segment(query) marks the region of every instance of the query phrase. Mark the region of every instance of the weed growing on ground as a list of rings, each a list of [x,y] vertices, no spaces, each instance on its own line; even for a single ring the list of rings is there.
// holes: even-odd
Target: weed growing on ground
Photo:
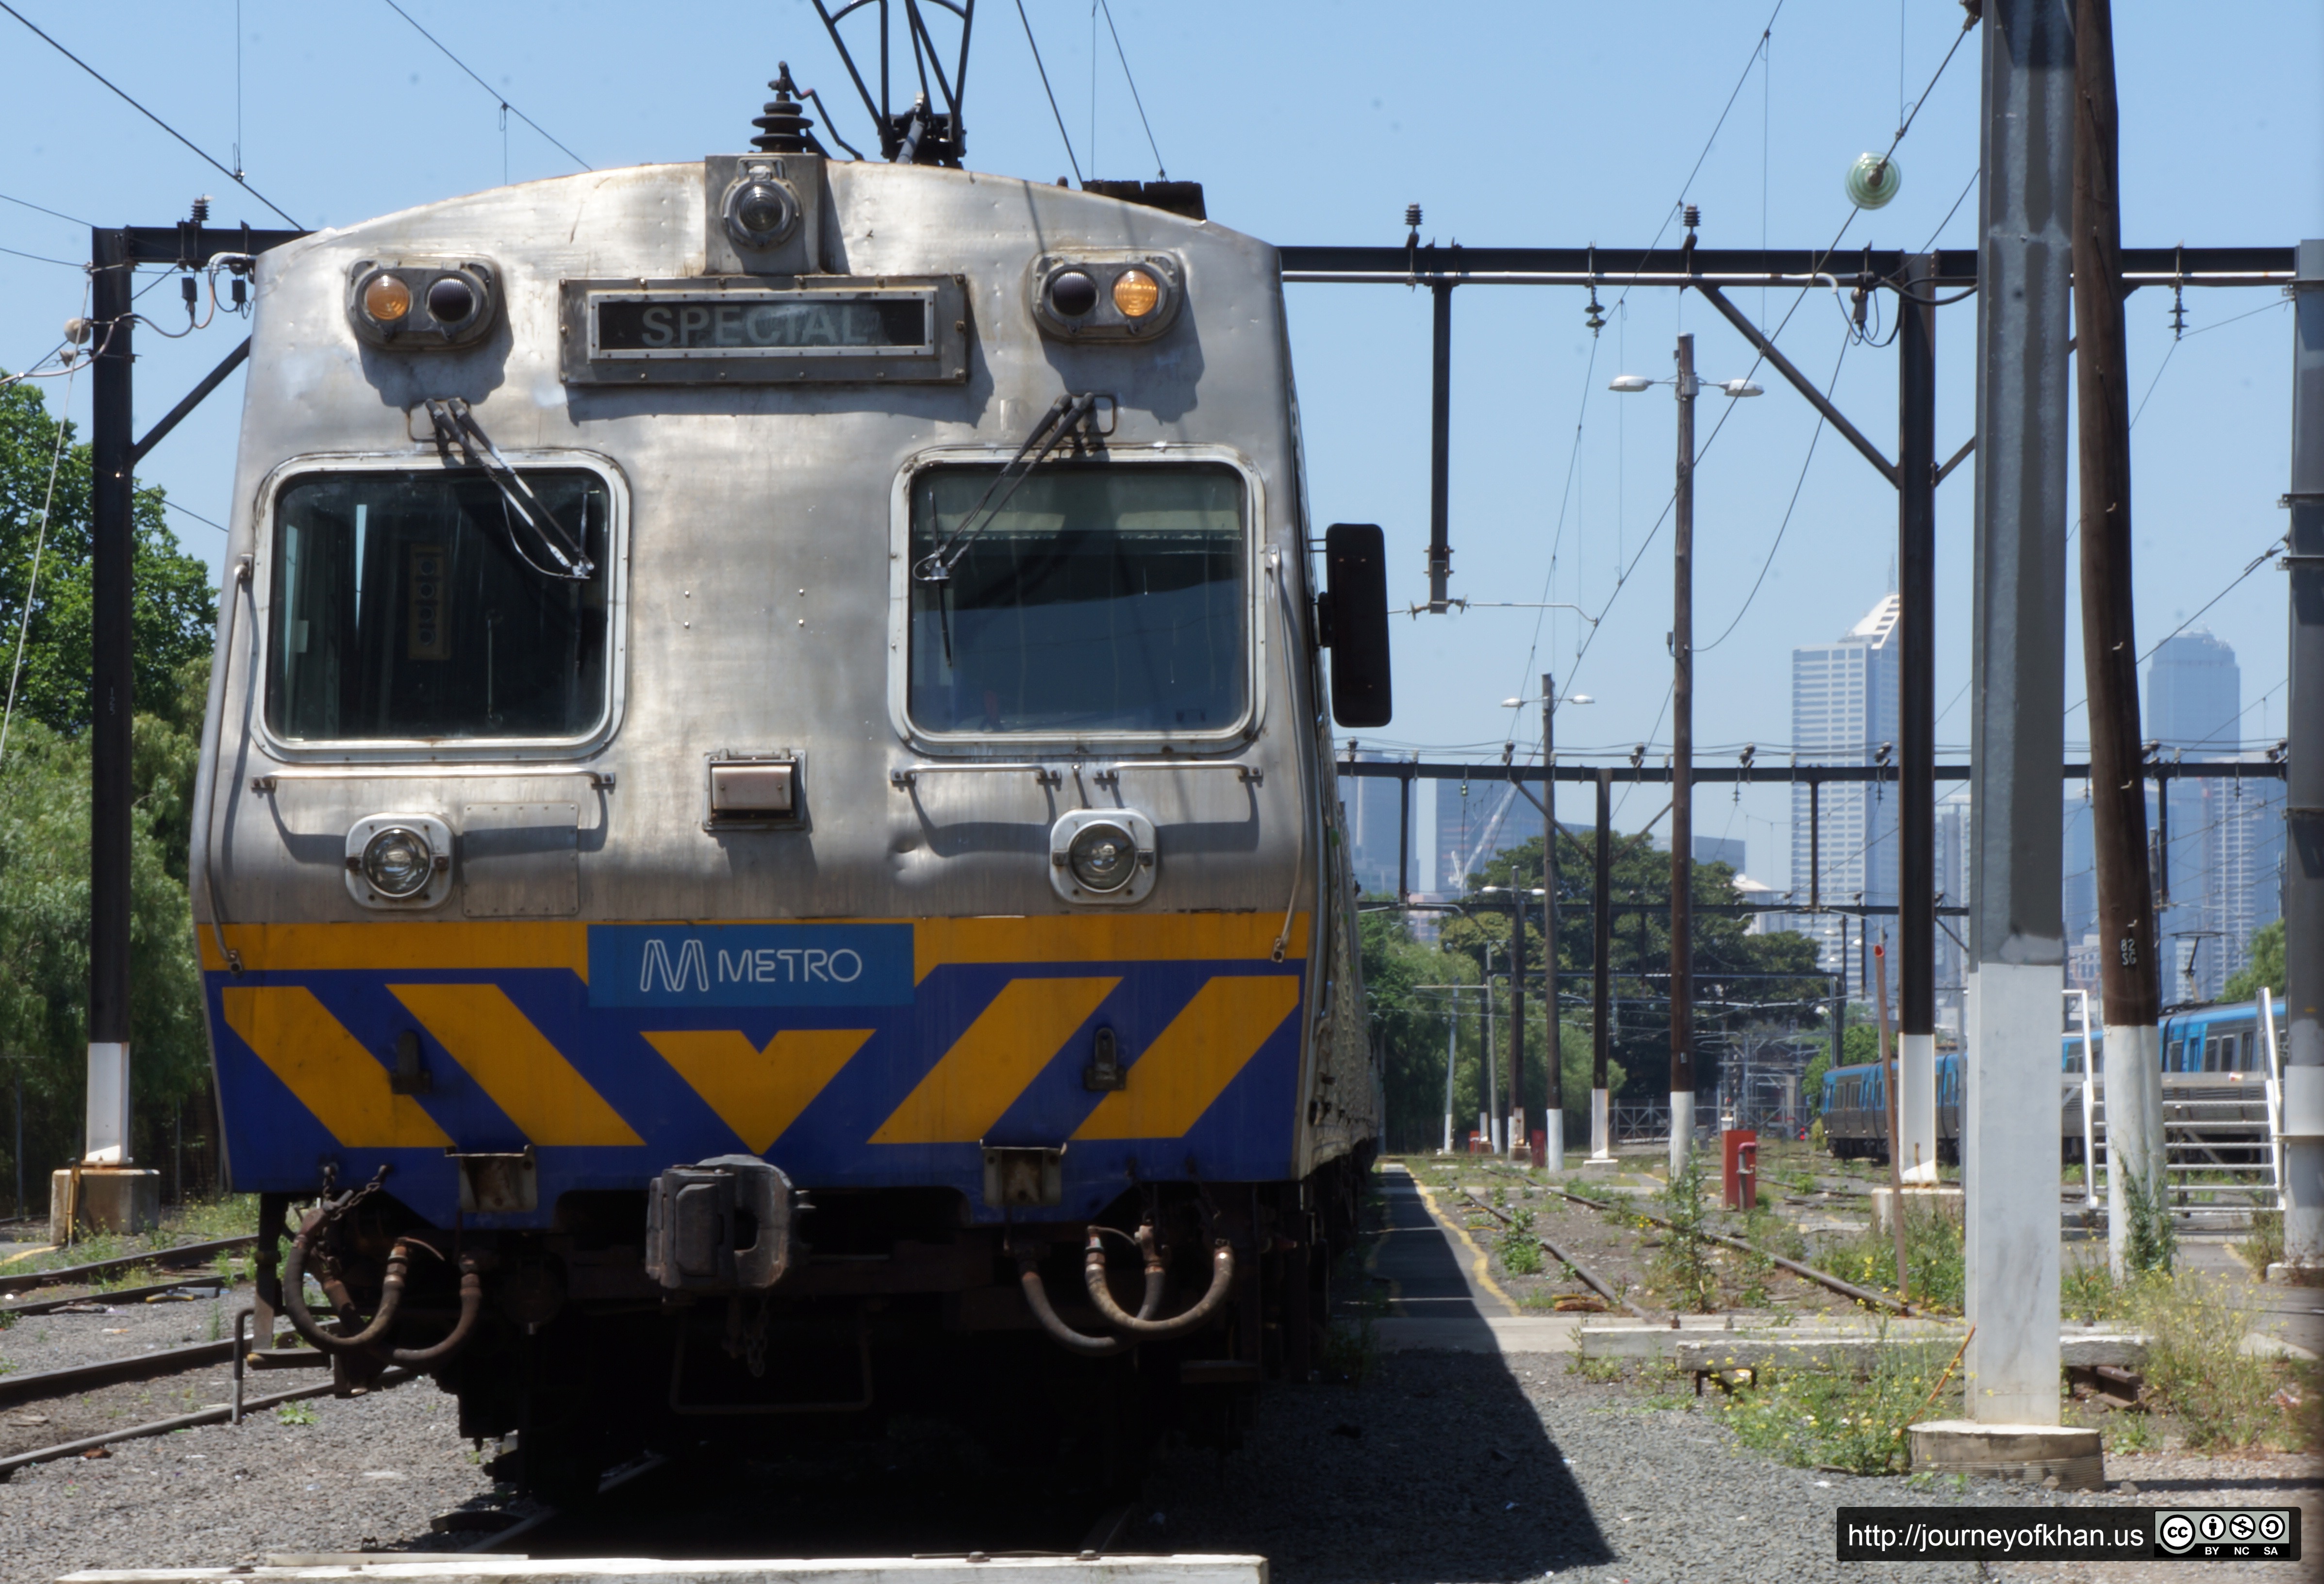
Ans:
[[[2061,1313],[2062,1318],[2089,1321],[2126,1319],[2129,1310],[2130,1289],[2114,1279],[2103,1251],[2094,1257],[2069,1257],[2062,1262],[2061,1275]]]
[[[2133,1273],[2169,1272],[2175,1260],[2175,1230],[2163,1186],[2125,1166],[2122,1174],[2127,1234],[2125,1240],[2124,1257],[2126,1268]]]
[[[1372,1374],[1377,1365],[1379,1351],[1374,1331],[1374,1315],[1363,1312],[1351,1321],[1336,1318],[1326,1327],[1317,1365],[1323,1377],[1359,1386]]]
[[[2153,1273],[2136,1281],[2131,1312],[2149,1341],[2143,1374],[2150,1396],[2181,1421],[2190,1450],[2222,1450],[2285,1442],[2289,1426],[2282,1410],[2270,1400],[2283,1372],[2269,1358],[2244,1354],[2240,1346],[2251,1325],[2251,1315],[2227,1285],[2189,1273]]]
[[[1960,1312],[1965,1302],[1965,1250],[1962,1228],[1945,1215],[1908,1206],[1905,1210],[1906,1260],[1913,1304],[1919,1308]],[[1827,1245],[1821,1262],[1825,1269],[1858,1285],[1894,1294],[1896,1290],[1894,1233],[1867,1230],[1852,1239]]]
[[[1771,1285],[1776,1267],[1765,1251],[1781,1222],[1763,1207],[1748,1215],[1740,1236],[1755,1251],[1738,1251],[1734,1257],[1735,1305],[1756,1311],[1771,1305]]]
[[[223,1340],[225,1335],[223,1304],[215,1301],[209,1305],[207,1340],[214,1342]]]
[[[1877,1348],[1869,1375],[1859,1381],[1845,1374],[1797,1370],[1763,1373],[1755,1386],[1721,1399],[1720,1414],[1743,1443],[1798,1467],[1839,1469],[1857,1475],[1878,1475],[1903,1470],[1910,1456],[1904,1428],[1920,1418],[1949,1367],[1955,1349],[1938,1344]],[[1949,1388],[1958,1390],[1957,1372]]]
[[[1534,1230],[1535,1211],[1519,1204],[1508,1211],[1509,1220],[1499,1240],[1499,1253],[1504,1266],[1511,1275],[1528,1276],[1538,1275],[1543,1266],[1542,1251]]]
[[[309,1426],[317,1423],[317,1417],[312,1408],[306,1404],[294,1402],[280,1404],[277,1409],[277,1420],[282,1424],[291,1426]]]
[[[1701,1236],[1708,1216],[1701,1153],[1689,1151],[1683,1169],[1672,1178],[1661,1197],[1664,1216],[1671,1224],[1654,1260],[1655,1285],[1676,1308],[1694,1312],[1713,1312],[1720,1305],[1720,1280],[1707,1241]]]
[[[2253,1211],[2253,1223],[2248,1235],[2236,1245],[2238,1251],[2255,1275],[2264,1273],[2270,1265],[2282,1263],[2284,1245],[2282,1211],[2276,1210],[2260,1210]]]
[[[254,1234],[257,1227],[257,1194],[234,1194],[213,1201],[191,1202],[173,1208],[167,1240],[209,1241]]]
[[[1570,1361],[1568,1372],[1595,1384],[1608,1384],[1621,1380],[1626,1373],[1625,1360],[1618,1358],[1590,1358],[1576,1353]]]

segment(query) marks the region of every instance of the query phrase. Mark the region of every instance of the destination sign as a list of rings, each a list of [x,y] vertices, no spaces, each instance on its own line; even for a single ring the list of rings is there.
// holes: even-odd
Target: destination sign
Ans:
[[[933,323],[936,293],[930,289],[882,291],[762,291],[594,293],[588,298],[589,355],[598,359],[841,358],[933,356],[936,350]]]

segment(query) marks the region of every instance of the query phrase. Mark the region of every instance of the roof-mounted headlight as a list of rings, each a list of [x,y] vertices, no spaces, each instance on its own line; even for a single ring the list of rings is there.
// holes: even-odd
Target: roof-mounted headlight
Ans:
[[[742,174],[729,187],[721,208],[724,230],[737,247],[751,252],[761,252],[779,245],[789,238],[799,224],[800,204],[789,184],[776,178],[770,166],[745,166]]]

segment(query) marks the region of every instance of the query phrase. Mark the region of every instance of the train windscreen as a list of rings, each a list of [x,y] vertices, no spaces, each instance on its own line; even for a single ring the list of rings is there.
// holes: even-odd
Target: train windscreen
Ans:
[[[945,466],[924,471],[913,481],[910,558],[915,568],[943,550],[950,576],[911,580],[908,714],[918,728],[936,732],[1085,734],[1213,732],[1234,727],[1248,711],[1248,600],[1243,481],[1229,467],[1141,464],[1042,469],[994,490],[997,467]]]
[[[606,707],[609,490],[595,473],[576,469],[522,473],[540,507],[574,539],[596,568],[586,579],[560,578],[525,539],[499,488],[480,472],[329,471],[293,478],[279,492],[272,548],[266,720],[277,738],[296,742],[582,738],[597,726]]]

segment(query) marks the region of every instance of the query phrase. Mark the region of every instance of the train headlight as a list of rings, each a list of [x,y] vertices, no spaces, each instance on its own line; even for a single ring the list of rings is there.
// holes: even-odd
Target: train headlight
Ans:
[[[1075,879],[1089,890],[1102,894],[1120,890],[1134,875],[1137,861],[1135,843],[1128,830],[1111,824],[1096,824],[1084,827],[1070,843],[1067,861]]]
[[[1048,301],[1056,313],[1069,318],[1077,318],[1087,314],[1096,306],[1099,299],[1096,283],[1087,273],[1075,270],[1059,273],[1049,282]]]
[[[425,299],[429,314],[447,334],[456,331],[476,312],[480,299],[475,289],[468,281],[457,275],[446,275],[434,281],[428,289]]]
[[[798,225],[800,211],[799,202],[788,186],[775,179],[770,170],[747,170],[743,177],[730,187],[722,207],[724,227],[730,239],[740,248],[756,252],[775,247],[788,238]]]
[[[1028,281],[1028,300],[1036,322],[1046,334],[1063,339],[1089,342],[1151,340],[1166,333],[1185,305],[1186,275],[1183,262],[1174,254],[1159,252],[1118,253],[1078,252],[1069,254],[1047,254],[1036,259]]]
[[[1052,828],[1050,844],[1052,886],[1067,900],[1086,904],[1120,905],[1139,902],[1152,891],[1156,874],[1155,829],[1151,821],[1133,809],[1079,809],[1063,815]]]
[[[399,900],[409,899],[425,889],[435,873],[435,853],[426,834],[407,826],[392,825],[374,835],[363,850],[362,863],[364,878],[384,897]]]
[[[414,353],[465,348],[487,337],[498,318],[501,293],[497,268],[485,260],[439,256],[358,260],[350,267],[346,300],[346,318],[358,339],[374,346]]]
[[[1124,271],[1115,278],[1111,292],[1114,304],[1126,318],[1135,320],[1142,318],[1153,311],[1160,300],[1161,290],[1154,277],[1143,270],[1133,268]]]
[[[364,288],[361,299],[364,311],[372,318],[383,325],[394,325],[405,318],[410,307],[411,295],[405,284],[393,275],[383,273],[374,277]]]

